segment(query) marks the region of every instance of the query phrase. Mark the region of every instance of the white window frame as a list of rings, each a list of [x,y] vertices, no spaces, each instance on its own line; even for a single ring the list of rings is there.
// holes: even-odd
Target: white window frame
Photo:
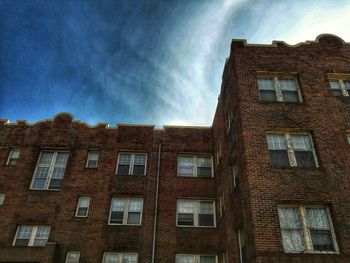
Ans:
[[[91,200],[91,197],[89,196],[79,196],[77,203],[75,215],[75,217],[88,217],[90,204]],[[88,199],[88,204],[87,208],[86,215],[80,215],[78,214],[79,210],[79,208],[83,207],[79,205],[81,204],[80,203],[81,199],[83,199],[86,198]]]
[[[215,262],[218,263],[218,256],[215,254],[176,254],[175,261],[175,263],[177,263],[177,258],[181,256],[190,256],[194,257],[194,263],[200,263],[200,257],[203,256],[215,256]]]
[[[85,168],[90,169],[94,169],[98,167],[99,157],[99,151],[97,150],[92,150],[88,152],[87,160],[86,163]],[[89,167],[89,165],[88,167],[91,156],[92,153],[97,153],[97,157],[96,164],[94,167]]]
[[[17,228],[14,240],[13,241],[12,246],[16,246],[15,244],[18,236],[20,227],[31,227],[32,229],[31,236],[30,238],[27,246],[30,247],[34,247],[34,246],[35,239],[38,227],[48,227],[49,229],[49,234],[48,238],[46,242],[47,243],[50,236],[51,230],[51,226],[43,225],[18,225]],[[41,246],[35,246],[36,247],[43,247]]]
[[[76,262],[80,262],[80,253],[81,255],[80,251],[67,251],[65,262],[66,263],[71,263],[70,259],[71,260],[69,257],[71,256],[71,254],[77,253],[78,255],[78,261]]]
[[[214,178],[213,158],[212,155],[204,155],[206,154],[200,155],[193,155],[180,154],[177,158],[177,176],[182,177],[189,177],[210,178]],[[198,166],[199,168],[197,160],[199,158],[210,158],[211,160],[211,176],[209,177],[198,176]],[[192,157],[193,163],[193,169],[192,176],[188,176],[180,175],[180,158],[178,157]]]
[[[244,237],[245,236],[246,239],[246,234],[242,231],[244,231],[243,229],[239,229],[238,231],[237,229],[238,241],[239,249],[239,253],[240,263],[243,263],[243,254],[242,249],[243,251],[242,233]],[[243,241],[246,243],[245,246],[247,246],[247,241],[248,240]]]
[[[273,80],[276,96],[276,102],[287,102],[283,100],[283,95],[280,83],[280,79],[292,79],[294,80],[296,84],[299,101],[290,103],[299,103],[303,102],[303,101],[299,85],[298,80],[296,76],[285,74],[287,75],[275,76],[277,75],[270,76],[266,75],[258,75],[257,77],[257,81],[258,83],[258,79],[271,79]],[[259,96],[259,100],[261,101],[265,101],[261,99],[261,98],[259,86],[258,85]]]
[[[220,214],[220,218],[223,218],[225,209],[225,196],[223,191],[219,197],[219,206]]]
[[[113,254],[118,256],[118,260],[117,263],[122,262],[123,259],[125,255],[136,255],[136,262],[138,262],[138,253],[128,252],[119,252],[107,251],[103,253],[103,256],[102,263],[105,263],[106,258],[107,254]]]
[[[143,204],[144,206],[144,202],[143,198],[134,198],[116,197],[112,197],[111,200],[109,215],[108,221],[108,225],[116,225],[135,226],[141,226],[142,224],[143,208],[144,210]],[[142,208],[140,214],[140,223],[138,224],[128,224],[127,222],[129,211],[129,204],[130,200],[141,200],[142,202]],[[123,217],[123,221],[120,225],[120,223],[110,223],[112,212],[112,205],[113,199],[118,199],[125,200],[124,211]]]
[[[67,153],[68,155],[66,163],[64,167],[65,168],[64,175],[66,172],[66,170],[69,158],[69,151],[60,151],[48,150],[45,150],[41,151],[37,162],[36,167],[33,174],[32,179],[30,186],[30,190],[45,191],[60,191],[60,189],[49,189],[49,185],[51,181],[52,177],[52,174],[55,167],[59,167],[63,168],[63,166],[59,166],[55,165],[55,163],[58,153]],[[39,169],[40,161],[41,157],[44,152],[51,152],[53,153],[53,157],[51,160],[50,166],[49,169],[48,176],[47,176],[44,188],[33,188],[35,177],[38,167]],[[63,176],[62,181],[64,177],[65,176]]]
[[[202,199],[198,200],[188,199],[177,199],[176,206],[176,226],[179,227],[185,227],[194,228],[192,227],[201,228],[216,228],[216,204],[215,200],[211,199]],[[193,221],[193,225],[179,225],[178,222],[178,215],[179,213],[177,209],[177,205],[179,201],[193,201],[194,203]],[[199,204],[201,202],[212,202],[213,204],[213,226],[199,226],[198,224]]]
[[[269,134],[278,135],[282,135],[284,136],[287,147],[287,151],[289,164],[290,167],[303,167],[297,165],[296,157],[292,143],[291,136],[296,135],[307,135],[309,138],[310,142],[310,146],[311,146],[315,164],[315,167],[319,167],[319,164],[314,145],[313,140],[311,133],[303,132],[278,132],[270,131],[272,132],[267,132],[266,135]]]
[[[328,79],[329,84],[331,92],[332,90],[330,82],[338,82],[340,86],[340,89],[342,93],[342,96],[339,97],[348,97],[350,96],[350,92],[346,89],[344,82],[345,81],[350,81],[350,79],[346,78],[341,78],[333,77],[332,79],[332,77]]]
[[[17,148],[14,148],[10,150],[7,161],[6,160],[6,165],[9,166],[15,166],[17,165],[20,158],[21,150]],[[15,151],[16,151],[20,152],[18,154],[18,158],[12,158],[12,156]],[[17,160],[16,164],[10,164],[10,163],[12,159],[13,159]]]
[[[128,152],[119,152],[118,155],[118,157],[116,169],[116,175],[118,175],[118,170],[120,158],[120,154],[131,155],[129,168],[129,172],[128,175],[134,176],[142,176],[140,175],[135,175],[133,174],[134,166],[135,155],[140,154],[146,155],[145,156],[145,161],[144,176],[146,175],[147,168],[148,154],[144,152],[132,152],[134,153]],[[127,175],[123,175],[126,176],[128,176]]]
[[[303,240],[305,247],[305,252],[303,253],[316,254],[339,254],[339,249],[337,243],[336,237],[332,220],[328,206],[316,205],[279,205],[278,208],[298,208],[300,213],[303,230]],[[334,248],[334,251],[314,251],[313,248],[311,234],[308,227],[307,222],[306,213],[305,209],[307,208],[323,208],[325,209],[327,214],[327,218],[329,223],[331,235]],[[294,252],[284,251],[284,253],[292,253],[290,254],[297,253],[301,253],[299,252]],[[283,237],[282,236],[282,232],[281,235],[281,242]],[[281,227],[280,226],[280,230],[281,232]]]
[[[237,165],[232,165],[232,174],[233,186],[234,190],[237,186],[237,181],[239,173],[239,169]]]
[[[5,200],[5,194],[0,194],[0,206],[2,206],[4,204]]]

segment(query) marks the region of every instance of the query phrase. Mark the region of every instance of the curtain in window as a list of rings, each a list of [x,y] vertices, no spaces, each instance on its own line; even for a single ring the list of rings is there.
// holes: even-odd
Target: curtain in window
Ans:
[[[197,176],[202,177],[211,177],[212,175],[212,170],[211,166],[212,164],[211,157],[197,157]]]
[[[179,172],[178,172],[180,176],[193,176],[193,157],[191,156],[180,156],[178,160],[179,160]]]
[[[313,167],[315,166],[315,162],[311,144],[310,137],[309,135],[291,135],[291,139],[292,147],[293,148],[297,163],[297,166],[306,167]]]
[[[305,250],[303,239],[303,230],[300,212],[298,208],[278,208],[279,219],[281,230],[283,245],[285,252],[300,252]]]
[[[286,137],[282,134],[267,134],[268,149],[271,150],[287,150],[287,146],[285,138]]]
[[[38,226],[34,242],[34,246],[45,246],[46,243],[48,239],[50,231],[50,227],[44,226]]]
[[[281,79],[279,80],[281,91],[282,91],[283,101],[296,102],[300,101],[299,100],[298,88],[296,79]]]
[[[137,255],[130,255],[124,254],[123,257],[122,263],[137,263]]]
[[[119,259],[120,257],[118,253],[105,253],[104,259],[103,263],[121,263]]]
[[[340,83],[338,80],[333,80],[335,81],[329,81],[330,86],[332,94],[334,95],[332,96],[343,96]]]
[[[258,87],[260,94],[260,99],[264,101],[277,101],[274,79],[270,78],[258,78],[257,83],[258,83]]]
[[[269,152],[271,166],[276,168],[289,166],[289,161],[287,149],[288,149],[284,134],[266,134]]]

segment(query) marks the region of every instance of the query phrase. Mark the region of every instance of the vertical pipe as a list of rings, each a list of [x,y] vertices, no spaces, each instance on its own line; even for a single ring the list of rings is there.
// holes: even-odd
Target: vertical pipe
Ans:
[[[154,213],[154,218],[153,233],[152,252],[152,263],[155,263],[155,258],[156,240],[157,221],[158,205],[159,186],[160,169],[161,151],[162,146],[162,142],[161,140],[159,141],[158,150],[157,166],[156,183],[155,204]]]

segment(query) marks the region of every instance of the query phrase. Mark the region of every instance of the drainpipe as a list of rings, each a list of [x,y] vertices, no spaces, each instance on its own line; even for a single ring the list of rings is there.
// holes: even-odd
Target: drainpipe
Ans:
[[[160,169],[161,151],[162,145],[162,141],[160,140],[159,139],[158,150],[157,166],[156,183],[155,204],[154,213],[154,217],[153,234],[152,253],[152,263],[155,263],[155,258],[156,240],[157,221],[158,205],[159,186]]]

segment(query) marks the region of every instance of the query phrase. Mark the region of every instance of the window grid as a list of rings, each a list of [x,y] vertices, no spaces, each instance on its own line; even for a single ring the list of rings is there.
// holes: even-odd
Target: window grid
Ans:
[[[38,226],[22,225],[18,225],[16,233],[15,238],[13,242],[13,246],[45,246],[46,243],[49,237],[50,231],[50,226]],[[20,240],[28,240],[26,245],[16,243]]]
[[[177,254],[176,257],[176,263],[217,263],[218,261],[217,256],[212,254],[199,254],[201,255],[193,254]]]
[[[281,225],[281,220],[280,209],[295,209],[299,212],[301,225],[300,229],[302,233],[302,244],[299,244],[304,247],[304,251],[295,251],[287,250],[284,246],[285,252],[294,253],[298,253],[302,252],[309,253],[338,253],[338,248],[337,244],[334,230],[330,214],[328,207],[320,206],[279,206],[279,219],[280,223],[281,231],[282,232],[286,228]],[[314,250],[313,245],[311,230],[313,229],[309,226],[307,213],[307,209],[320,209],[325,211],[326,215],[327,222],[329,226],[328,232],[330,232],[333,249],[331,250],[323,250],[325,251]],[[292,231],[298,228],[291,228]],[[283,234],[281,232],[282,238],[283,238]]]
[[[11,149],[7,160],[6,165],[8,165],[12,166],[17,165],[20,155],[20,150],[18,149]]]
[[[178,157],[178,176],[187,177],[214,177],[213,170],[213,161],[211,156],[203,155],[204,156],[199,155],[195,156],[189,155],[181,155],[179,156]],[[206,169],[210,168],[210,176],[206,176],[205,174],[201,174],[200,169],[202,168]],[[186,168],[187,172],[183,172]],[[191,173],[187,173],[190,171],[191,169]]]
[[[263,77],[258,77],[257,81],[258,85],[260,100],[265,101],[291,102],[302,102],[302,98],[298,84],[297,79],[291,76],[283,76],[279,77],[277,76],[269,77],[265,77],[261,76]]]
[[[58,151],[53,152],[47,151],[42,151],[40,154],[35,171],[33,177],[30,189],[37,190],[59,190],[61,181],[63,180],[68,158],[68,152]],[[58,185],[53,184],[55,183],[58,184]],[[38,185],[34,184],[38,183]]]
[[[98,151],[90,151],[89,150],[86,164],[86,168],[97,168],[98,165],[99,153]]]
[[[315,167],[319,167],[318,161],[313,143],[311,134],[307,133],[267,133],[268,150],[287,150],[289,166],[294,167],[304,167],[297,164],[296,152],[302,148],[303,151],[306,151],[306,147],[309,147],[309,151],[311,151],[313,155],[314,163]],[[296,138],[301,136],[308,139],[303,141],[304,145],[300,145]]]
[[[215,228],[216,226],[216,212],[215,201],[211,200],[198,200],[182,199],[178,199],[177,201],[176,226],[185,227],[208,227]],[[180,224],[178,223],[179,219],[180,210],[183,210],[184,214],[192,214],[193,216],[193,224],[191,225]],[[199,222],[199,215],[202,214],[213,215],[213,225],[200,225]],[[205,206],[201,209],[206,210],[206,213],[200,211],[201,205],[206,203],[211,203],[212,207],[212,213],[208,213],[208,208],[207,210]],[[187,207],[183,206],[181,209],[181,203],[183,204],[187,204]],[[191,209],[192,213],[190,211]]]
[[[116,173],[118,175],[146,175],[147,165],[147,154],[145,153],[119,153],[118,155],[118,159]],[[129,173],[125,174],[121,173],[120,167],[118,167],[122,165],[129,165],[128,172]],[[144,166],[143,169],[143,174],[134,174],[135,170],[135,166]]]
[[[143,199],[139,198],[112,198],[111,203],[109,218],[109,222],[108,220],[109,225],[141,225],[142,220],[143,208]],[[123,212],[123,214],[122,223],[117,223],[111,222],[112,216],[112,212]],[[139,213],[139,223],[129,223],[128,221],[130,218],[130,214],[132,214],[133,213]],[[136,201],[139,204],[135,204]],[[115,202],[118,205],[114,205]]]
[[[68,251],[66,257],[65,263],[79,263],[80,257],[80,251]]]
[[[138,254],[136,253],[128,253],[110,252],[104,252],[102,262],[105,263],[137,263],[138,261]]]
[[[335,96],[340,96],[349,97],[350,95],[350,80],[346,79],[342,79],[341,78],[337,79],[330,79],[329,82],[331,91],[334,97]]]
[[[75,216],[78,217],[87,217],[88,215],[90,203],[90,197],[88,196],[83,196],[79,197],[76,210]]]

